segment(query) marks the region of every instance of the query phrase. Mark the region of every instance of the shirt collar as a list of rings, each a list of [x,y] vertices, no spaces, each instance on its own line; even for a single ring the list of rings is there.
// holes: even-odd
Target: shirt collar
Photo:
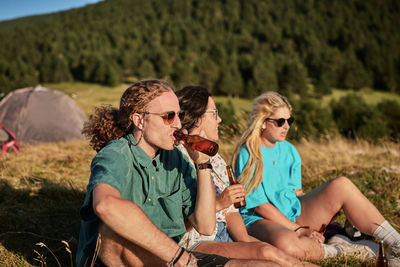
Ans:
[[[125,138],[126,139],[134,157],[135,157],[138,163],[143,167],[147,167],[151,164],[155,167],[158,167],[160,164],[160,150],[162,149],[159,149],[154,158],[151,158],[140,146],[136,145],[136,141],[133,135],[132,134],[128,134]],[[153,162],[155,162],[156,163],[151,163]]]

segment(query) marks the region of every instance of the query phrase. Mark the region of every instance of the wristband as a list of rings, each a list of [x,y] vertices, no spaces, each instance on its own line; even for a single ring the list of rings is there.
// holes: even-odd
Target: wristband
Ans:
[[[181,247],[179,247],[174,256],[168,264],[169,267],[175,266],[174,265],[177,261],[178,263],[178,261],[183,254],[185,250]]]
[[[311,227],[307,226],[301,226],[297,228],[293,231],[296,232],[301,229],[308,229]]]
[[[211,166],[210,160],[207,161],[203,163],[197,164],[195,164],[195,167],[197,171],[203,169],[212,169],[212,164]]]

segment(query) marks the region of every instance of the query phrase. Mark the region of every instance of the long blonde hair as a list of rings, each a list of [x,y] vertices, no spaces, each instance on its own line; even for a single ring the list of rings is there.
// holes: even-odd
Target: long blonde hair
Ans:
[[[245,144],[249,153],[249,159],[244,169],[238,178],[239,182],[245,186],[247,196],[256,188],[261,184],[263,176],[263,165],[261,151],[261,138],[262,126],[265,120],[271,116],[276,110],[283,107],[287,107],[292,112],[292,107],[286,98],[276,92],[269,91],[259,96],[253,101],[252,110],[250,114],[250,120],[247,128],[241,137],[237,146],[236,146],[232,160],[233,168],[236,169],[238,155],[241,147]]]

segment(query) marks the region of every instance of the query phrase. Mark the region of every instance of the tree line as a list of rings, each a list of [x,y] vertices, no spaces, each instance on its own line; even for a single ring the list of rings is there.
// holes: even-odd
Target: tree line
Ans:
[[[335,0],[331,1],[311,0],[220,0],[210,1],[188,0],[106,0],[96,4],[77,9],[47,15],[0,22],[0,93],[5,94],[14,89],[41,83],[73,81],[83,81],[99,83],[112,86],[122,81],[152,77],[163,78],[171,81],[178,87],[189,84],[200,84],[209,88],[215,94],[251,98],[267,90],[278,90],[284,94],[291,93],[303,95],[310,91],[316,96],[327,94],[333,88],[359,89],[365,87],[400,93],[400,75],[400,2],[393,0]]]

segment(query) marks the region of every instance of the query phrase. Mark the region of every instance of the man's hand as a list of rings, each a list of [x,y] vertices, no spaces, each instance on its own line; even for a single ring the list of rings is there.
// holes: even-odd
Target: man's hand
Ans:
[[[225,188],[225,189],[216,199],[216,210],[218,211],[224,209],[228,207],[234,203],[244,200],[245,196],[245,190],[243,185],[239,184],[234,184],[236,185],[231,185]]]
[[[178,267],[182,266],[183,267],[185,266],[189,266],[188,265],[189,260],[193,264],[193,262],[196,262],[196,259],[194,255],[186,251],[185,251],[178,261],[173,265]],[[197,266],[197,263],[196,265],[189,265],[192,266]]]

